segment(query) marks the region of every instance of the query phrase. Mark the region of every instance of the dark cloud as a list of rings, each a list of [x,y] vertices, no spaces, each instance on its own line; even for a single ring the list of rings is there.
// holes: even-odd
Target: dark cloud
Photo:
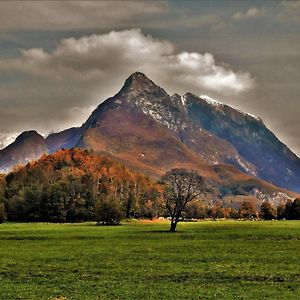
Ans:
[[[160,14],[166,12],[168,8],[167,3],[163,1],[133,1],[128,0],[124,1],[0,1],[0,31],[15,30],[61,30],[72,29],[95,28],[105,28],[113,26],[127,26],[132,23],[131,20],[140,16]]]

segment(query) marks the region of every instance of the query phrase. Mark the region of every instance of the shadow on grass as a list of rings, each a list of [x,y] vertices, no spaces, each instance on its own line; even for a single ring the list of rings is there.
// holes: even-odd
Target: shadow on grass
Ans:
[[[135,232],[136,235],[136,233],[145,234],[149,233],[158,234],[168,234],[172,235],[181,234],[188,233],[187,231],[177,230],[179,231],[172,232],[169,230],[145,230],[147,231],[143,231]]]

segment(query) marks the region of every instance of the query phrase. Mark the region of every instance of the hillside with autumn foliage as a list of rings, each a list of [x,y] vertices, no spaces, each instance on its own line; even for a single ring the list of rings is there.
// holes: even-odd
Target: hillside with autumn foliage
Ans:
[[[141,216],[151,218],[159,216],[161,212],[159,187],[145,176],[131,171],[118,163],[89,151],[72,148],[68,150],[61,150],[51,155],[44,155],[37,161],[29,163],[25,166],[15,170],[5,177],[5,200],[8,220],[29,221],[72,222],[95,220],[95,210],[101,201],[109,201],[117,205],[122,217],[137,217]]]

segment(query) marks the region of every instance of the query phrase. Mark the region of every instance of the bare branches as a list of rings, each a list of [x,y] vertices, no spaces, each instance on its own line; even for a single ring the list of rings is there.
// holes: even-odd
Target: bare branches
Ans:
[[[165,191],[166,207],[171,217],[171,226],[170,231],[175,231],[178,222],[180,218],[181,214],[185,207],[187,203],[195,199],[205,192],[207,189],[204,184],[204,179],[194,171],[189,171],[185,169],[172,169],[165,174],[161,179],[161,181],[165,186]]]

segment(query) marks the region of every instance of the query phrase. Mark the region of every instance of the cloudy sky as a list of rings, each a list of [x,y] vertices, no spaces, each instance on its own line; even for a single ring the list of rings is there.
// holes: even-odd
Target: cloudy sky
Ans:
[[[141,71],[170,93],[184,93],[188,91],[198,94],[206,94],[247,112],[260,116],[271,130],[296,153],[300,156],[300,33],[300,1],[192,1],[110,1],[26,2],[0,1],[0,148],[12,141],[15,136],[24,130],[35,129],[44,135],[73,126],[81,125],[96,106],[119,90],[127,76],[136,71]]]

